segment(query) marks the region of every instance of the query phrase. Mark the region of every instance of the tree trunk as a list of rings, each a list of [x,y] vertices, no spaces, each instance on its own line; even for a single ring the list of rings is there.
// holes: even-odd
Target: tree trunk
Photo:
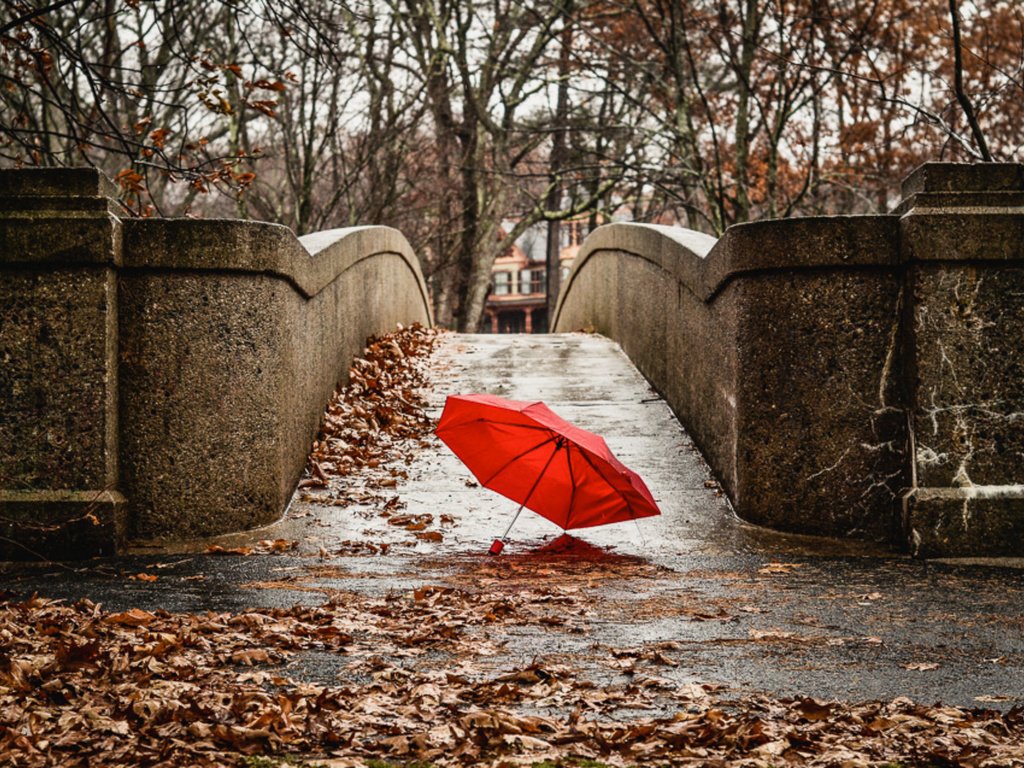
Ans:
[[[476,292],[476,253],[479,241],[480,222],[478,205],[479,201],[478,185],[482,183],[477,164],[479,135],[476,126],[467,127],[466,122],[471,115],[465,115],[459,135],[462,151],[460,164],[461,194],[460,229],[457,247],[456,264],[457,271],[456,284],[456,317],[457,331],[471,333],[476,331],[479,317],[482,312],[482,301],[478,310],[473,307],[473,297]]]
[[[740,222],[749,220],[751,206],[748,190],[748,168],[750,148],[750,109],[752,68],[760,22],[758,0],[746,0],[739,62],[736,67],[737,83],[739,94],[736,119],[736,143],[735,154],[736,182],[736,209],[734,213],[734,221]]]
[[[569,114],[568,87],[570,56],[572,45],[572,30],[567,9],[564,27],[561,34],[558,68],[558,83],[555,121],[549,167],[549,181],[550,185],[546,207],[549,212],[560,211],[562,207],[562,184],[560,174],[565,161],[566,149],[566,133]],[[546,269],[546,294],[547,316],[545,331],[549,330],[554,314],[560,290],[560,279],[561,225],[560,219],[549,219],[547,230]]]

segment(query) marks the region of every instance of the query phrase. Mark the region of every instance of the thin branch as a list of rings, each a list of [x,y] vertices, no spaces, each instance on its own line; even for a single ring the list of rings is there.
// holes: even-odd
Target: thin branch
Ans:
[[[972,134],[980,152],[982,159],[987,162],[992,162],[993,158],[989,150],[982,130],[978,121],[972,104],[964,89],[963,76],[963,68],[958,0],[949,0],[949,6],[952,23],[953,39],[955,90],[956,96],[970,126]]]
[[[3,36],[13,29],[46,14],[51,11],[57,10],[76,1],[74,0],[60,0],[48,6],[46,6],[24,14],[0,26],[0,36]],[[5,3],[9,7],[15,5],[7,0]]]

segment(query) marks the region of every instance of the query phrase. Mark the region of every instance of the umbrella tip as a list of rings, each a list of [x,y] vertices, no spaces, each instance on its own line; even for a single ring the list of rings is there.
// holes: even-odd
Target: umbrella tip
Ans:
[[[502,551],[504,547],[504,542],[499,538],[494,540],[488,552],[489,555],[495,556],[499,555]]]

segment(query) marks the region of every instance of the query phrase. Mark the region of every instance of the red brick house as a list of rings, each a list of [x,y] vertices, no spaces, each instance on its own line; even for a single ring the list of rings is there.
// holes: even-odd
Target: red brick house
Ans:
[[[547,332],[546,264],[542,252],[540,258],[532,258],[517,245],[513,243],[496,261],[492,269],[492,283],[485,307],[484,320],[481,327],[482,332],[499,333],[538,333]],[[563,236],[569,243],[560,249],[561,273],[563,280],[568,274],[579,248],[584,222],[570,221],[562,226]]]

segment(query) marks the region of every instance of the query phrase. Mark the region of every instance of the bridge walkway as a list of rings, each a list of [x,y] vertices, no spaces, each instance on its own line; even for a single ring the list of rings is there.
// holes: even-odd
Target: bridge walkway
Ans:
[[[660,517],[576,531],[574,535],[589,544],[620,554],[641,556],[668,565],[676,557],[740,552],[769,554],[878,552],[869,546],[809,537],[788,536],[743,523],[734,515],[695,446],[668,407],[614,342],[598,335],[577,333],[541,335],[486,335],[444,334],[431,362],[428,414],[436,423],[448,394],[486,393],[516,400],[541,400],[569,422],[603,436],[617,458],[644,478],[664,514]],[[455,519],[442,543],[419,545],[421,551],[474,555],[486,550],[495,536],[503,533],[517,505],[491,491],[470,485],[473,475],[435,438],[431,448],[418,452],[398,488],[409,515],[450,513]],[[506,554],[529,553],[560,535],[560,529],[539,516],[525,511],[513,528]],[[341,540],[368,536],[379,541],[400,540],[386,520],[350,518],[347,523],[334,516],[326,528]]]

